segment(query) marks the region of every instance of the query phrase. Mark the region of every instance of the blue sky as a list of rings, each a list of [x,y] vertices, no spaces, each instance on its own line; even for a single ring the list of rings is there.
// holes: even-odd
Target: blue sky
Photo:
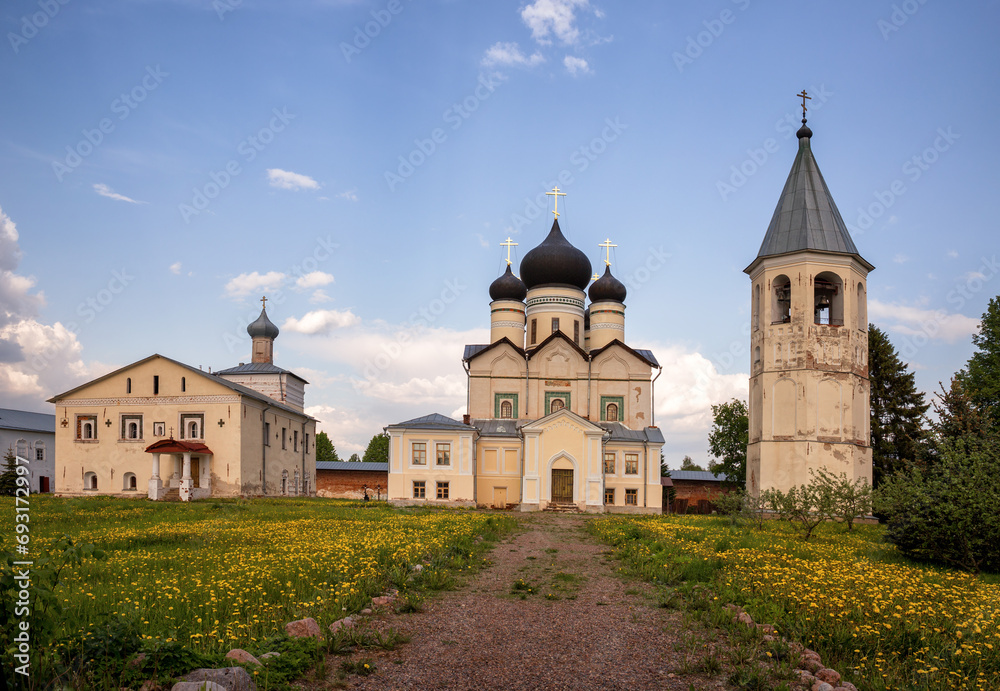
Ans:
[[[503,239],[512,236],[519,257],[542,240],[552,219],[539,195],[562,179],[561,228],[599,267],[604,238],[614,241],[613,272],[628,285],[627,341],[654,351],[666,368],[657,385],[657,422],[667,435],[666,456],[676,466],[684,453],[706,462],[711,403],[747,395],[749,280],[742,272],[758,250],[795,152],[800,90],[809,91],[813,151],[862,255],[878,267],[869,279],[870,319],[887,331],[927,392],[966,363],[977,321],[998,289],[996,213],[998,2],[762,2],[750,0],[686,3],[536,0],[532,2],[163,0],[132,1],[18,0],[0,10],[0,211],[0,406],[47,411],[46,397],[154,352],[217,370],[250,358],[245,328],[267,292],[269,316],[281,327],[275,362],[308,378],[307,404],[343,454],[359,451],[383,425],[427,413],[461,414],[465,398],[462,345],[488,340],[488,285],[503,269]]]

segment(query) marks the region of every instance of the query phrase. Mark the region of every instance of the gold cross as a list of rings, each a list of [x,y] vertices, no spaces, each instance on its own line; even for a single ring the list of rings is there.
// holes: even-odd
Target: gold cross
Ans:
[[[266,309],[266,303],[267,299],[266,296],[262,296],[261,301],[264,309]]]
[[[806,100],[812,100],[811,97],[807,96],[807,92],[803,88],[803,91],[799,94],[797,96],[802,98],[802,102],[803,116],[805,119],[807,109],[806,104]]]
[[[552,192],[546,192],[547,196],[555,196],[555,208],[553,212],[556,219],[560,215],[558,212],[558,196],[566,196],[566,193],[560,192],[558,186],[554,187]]]
[[[511,253],[511,248],[519,244],[513,242],[509,236],[506,241],[507,242],[500,243],[501,246],[505,246],[507,249],[507,257],[506,261],[508,266],[512,265],[510,257]]]
[[[604,243],[598,245],[606,250],[606,258],[605,262],[606,266],[611,266],[610,257],[610,251],[612,247],[617,247],[617,245],[610,242],[610,239],[606,239]]]

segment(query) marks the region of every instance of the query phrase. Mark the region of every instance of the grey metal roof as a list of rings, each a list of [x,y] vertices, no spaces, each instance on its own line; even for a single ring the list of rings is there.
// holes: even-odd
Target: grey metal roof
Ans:
[[[640,430],[634,430],[626,426],[619,422],[597,422],[596,424],[603,428],[611,433],[610,441],[627,441],[661,443],[665,442],[662,432],[657,427],[647,427]]]
[[[659,363],[651,351],[647,349],[634,349],[634,353],[635,352],[640,355],[646,359],[656,367],[660,367]]]
[[[506,419],[473,419],[471,422],[479,431],[482,436],[487,436],[514,437],[518,436],[518,429],[529,421]]]
[[[16,410],[12,409],[0,408],[0,429],[31,431],[53,433],[55,432],[55,415]]]
[[[386,462],[361,462],[339,461],[316,461],[316,470],[345,471],[358,471],[387,472],[389,464]]]
[[[726,480],[727,476],[722,472],[717,476],[709,471],[696,471],[670,470],[670,476],[673,481],[682,480],[705,481],[721,482]]]
[[[846,254],[860,256],[812,153],[809,136],[800,136],[798,151],[759,251],[758,258],[806,250]]]
[[[287,374],[295,377],[308,384],[308,382],[292,372],[269,363],[241,363],[240,365],[222,370],[218,370],[213,373],[217,375],[234,374],[258,374],[262,373],[267,374],[273,373],[280,374]]]
[[[468,360],[470,359],[480,352],[490,347],[490,344],[473,344],[471,345],[465,345],[463,356],[463,360]]]
[[[388,425],[387,428],[429,429],[441,429],[464,430],[470,431],[474,429],[471,425],[467,425],[443,415],[436,413],[396,424]]]

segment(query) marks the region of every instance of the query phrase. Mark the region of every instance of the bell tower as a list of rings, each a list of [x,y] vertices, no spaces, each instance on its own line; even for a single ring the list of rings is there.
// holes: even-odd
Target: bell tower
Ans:
[[[860,255],[835,204],[811,150],[812,131],[806,126],[804,90],[802,127],[796,132],[800,146],[758,254],[745,271],[751,279],[751,368],[749,400],[749,434],[747,460],[747,489],[755,495],[767,488],[787,489],[810,481],[809,469],[825,468],[836,474],[845,473],[849,479],[872,479],[868,367],[867,274],[875,268]]]

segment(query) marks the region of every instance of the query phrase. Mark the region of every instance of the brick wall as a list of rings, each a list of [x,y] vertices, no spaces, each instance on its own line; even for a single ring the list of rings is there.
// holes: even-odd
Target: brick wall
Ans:
[[[730,490],[724,489],[721,482],[689,480],[672,480],[675,493],[674,504],[670,512],[683,513],[710,513],[712,509],[709,505],[712,501],[723,493]]]
[[[381,487],[381,497],[385,500],[388,480],[388,472],[349,470],[327,470],[317,469],[316,476],[316,482],[317,496],[335,498],[362,499],[363,487],[367,485],[371,498],[376,499],[376,487]]]

